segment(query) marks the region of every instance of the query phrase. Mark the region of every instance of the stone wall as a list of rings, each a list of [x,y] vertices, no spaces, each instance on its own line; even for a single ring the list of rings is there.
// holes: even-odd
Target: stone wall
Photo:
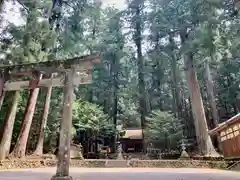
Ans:
[[[130,160],[132,161],[128,161],[128,166],[125,168],[129,167],[136,168],[208,168],[223,169],[227,169],[229,162],[225,161],[211,161],[191,160]],[[6,160],[0,162],[0,169],[17,169],[22,168],[20,169],[31,168],[54,167],[55,167],[57,163],[57,161],[55,160]],[[102,159],[104,160],[71,160],[71,166],[74,167],[80,167],[99,168],[105,168],[107,163],[106,164],[106,160]],[[112,163],[115,161],[111,159]]]

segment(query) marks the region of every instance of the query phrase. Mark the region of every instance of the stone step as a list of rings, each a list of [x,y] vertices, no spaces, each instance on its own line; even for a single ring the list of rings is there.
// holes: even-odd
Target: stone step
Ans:
[[[129,167],[129,161],[125,160],[107,160],[105,164],[105,167],[110,168],[124,168]]]

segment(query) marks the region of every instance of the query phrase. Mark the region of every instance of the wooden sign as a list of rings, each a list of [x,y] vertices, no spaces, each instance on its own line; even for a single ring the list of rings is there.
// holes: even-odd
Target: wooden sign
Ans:
[[[64,85],[64,76],[62,77],[55,78],[49,79],[43,79],[39,81],[37,86],[31,86],[31,81],[22,81],[10,82],[6,82],[4,85],[4,90],[7,91],[14,91],[22,89],[30,89],[44,87],[51,87],[49,86],[56,87],[63,87]],[[87,74],[86,73],[84,74],[75,75],[73,79],[73,83],[74,85],[85,84],[91,84],[92,82],[92,75],[91,73]]]

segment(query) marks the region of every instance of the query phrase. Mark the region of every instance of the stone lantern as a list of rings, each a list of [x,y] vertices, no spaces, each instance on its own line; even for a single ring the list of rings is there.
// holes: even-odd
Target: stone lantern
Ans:
[[[122,126],[117,126],[117,141],[118,139],[117,144],[117,150],[118,154],[117,159],[119,160],[123,160],[124,159],[122,153],[123,152],[122,145],[120,140],[124,135],[125,137],[126,132],[127,131],[123,130]]]
[[[181,147],[182,152],[181,153],[180,159],[189,159],[190,157],[186,151],[186,143],[185,145],[184,140],[182,140]]]

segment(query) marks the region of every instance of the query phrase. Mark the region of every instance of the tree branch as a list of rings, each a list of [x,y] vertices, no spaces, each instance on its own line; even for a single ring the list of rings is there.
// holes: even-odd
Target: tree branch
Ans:
[[[28,13],[29,11],[29,10],[25,5],[22,1],[21,3],[21,0],[14,0],[18,2],[18,4],[20,4]]]
[[[64,4],[74,9],[74,7],[69,4],[68,1],[63,1],[63,5]]]

